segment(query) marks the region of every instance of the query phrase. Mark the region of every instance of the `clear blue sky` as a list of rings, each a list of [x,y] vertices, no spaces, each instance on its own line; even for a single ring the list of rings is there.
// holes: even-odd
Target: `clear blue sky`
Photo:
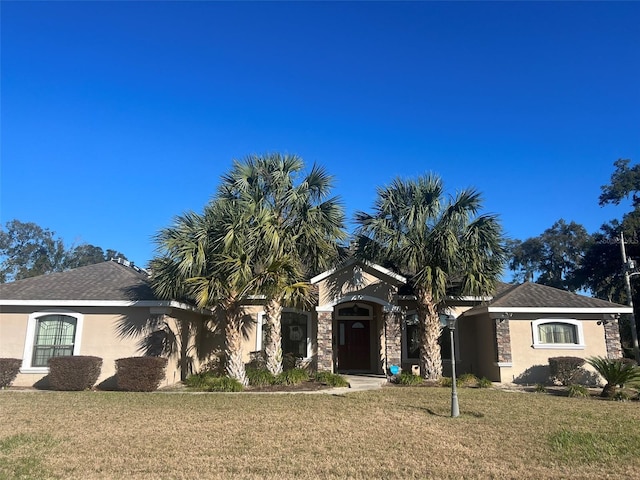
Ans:
[[[560,218],[581,223],[591,232],[629,207],[598,207],[599,187],[608,182],[616,158],[640,159],[640,3],[547,2],[537,3],[412,3],[17,2],[1,2],[1,223],[15,218],[51,228],[68,243],[88,243],[121,251],[142,266],[153,256],[152,235],[186,210],[201,210],[234,160],[251,153],[288,152],[325,166],[336,178],[335,192],[343,198],[348,214],[371,208],[376,188],[396,176],[409,177],[430,171],[441,174],[450,192],[473,185],[484,193],[486,211],[500,214],[507,235],[522,239],[539,234]]]

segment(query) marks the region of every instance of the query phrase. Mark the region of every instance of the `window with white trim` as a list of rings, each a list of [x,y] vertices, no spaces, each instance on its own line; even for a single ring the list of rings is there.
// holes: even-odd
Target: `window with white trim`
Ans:
[[[532,322],[533,348],[577,349],[581,349],[585,347],[582,325],[580,321],[572,319],[542,319]]]
[[[35,312],[29,316],[23,361],[22,371],[44,372],[48,371],[48,362],[51,357],[78,355],[82,328],[83,316],[75,312],[59,311]]]
[[[311,317],[309,313],[290,310],[284,310],[281,315],[281,327],[282,349],[283,355],[290,354],[300,358],[305,358],[309,357],[311,349],[311,341],[310,337],[311,325]],[[263,350],[266,342],[266,334],[264,312],[260,312],[258,316],[256,342],[256,350],[259,351]]]

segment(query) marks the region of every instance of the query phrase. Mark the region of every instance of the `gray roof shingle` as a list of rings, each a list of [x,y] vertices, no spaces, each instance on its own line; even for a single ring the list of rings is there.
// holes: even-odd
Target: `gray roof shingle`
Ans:
[[[530,282],[526,282],[522,284],[514,285],[499,292],[488,304],[490,307],[515,307],[524,308],[528,307],[535,308],[541,307],[580,308],[612,308],[619,307],[626,308],[626,306],[599,299],[576,294],[548,286]]]
[[[157,300],[150,287],[146,275],[131,268],[112,261],[81,267],[67,271],[28,278],[5,284],[0,284],[0,300],[73,300],[126,301]]]

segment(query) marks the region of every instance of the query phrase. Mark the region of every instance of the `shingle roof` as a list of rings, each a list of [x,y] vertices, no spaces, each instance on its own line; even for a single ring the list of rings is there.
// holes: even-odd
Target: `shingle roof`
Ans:
[[[0,300],[97,300],[122,301],[157,300],[148,283],[146,275],[130,267],[119,264],[113,261],[109,261],[101,263],[78,268],[63,272],[38,276],[0,285]]]
[[[619,307],[626,308],[625,306],[599,299],[576,294],[552,287],[530,282],[526,282],[518,285],[513,285],[501,291],[487,304],[492,307],[513,307],[524,308],[529,307],[536,308],[540,307],[581,308],[612,308]]]

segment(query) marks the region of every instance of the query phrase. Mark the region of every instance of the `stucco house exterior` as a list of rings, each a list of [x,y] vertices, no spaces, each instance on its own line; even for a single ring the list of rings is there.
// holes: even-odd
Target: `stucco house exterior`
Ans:
[[[204,366],[224,345],[223,331],[217,311],[205,311],[183,303],[156,299],[149,287],[146,272],[126,264],[112,261],[0,285],[0,357],[23,358],[22,369],[13,385],[31,386],[47,377],[47,359],[55,355],[93,355],[104,358],[100,382],[107,386],[113,379],[116,358],[140,355],[143,346],[152,351],[156,340],[159,345],[170,335],[176,346],[170,353],[165,384],[172,384]],[[492,297],[449,298],[441,313],[458,318],[455,337],[457,371],[473,373],[496,382],[535,383],[547,379],[548,357],[568,355],[586,357],[595,355],[616,358],[622,356],[618,326],[618,316],[632,312],[628,307],[532,283],[518,285],[500,284]],[[282,316],[283,351],[320,370],[385,374],[392,365],[416,370],[418,362],[416,302],[403,276],[377,265],[352,259],[309,280],[317,288],[318,305],[311,311],[284,310]],[[253,296],[245,305],[244,357],[247,362],[264,348],[262,298]],[[445,375],[450,367],[448,340],[442,343]],[[449,339],[446,329],[442,338]]]

